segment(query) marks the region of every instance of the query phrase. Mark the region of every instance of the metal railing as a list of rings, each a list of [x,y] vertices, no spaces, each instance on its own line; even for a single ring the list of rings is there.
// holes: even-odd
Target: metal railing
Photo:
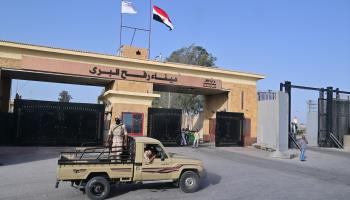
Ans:
[[[288,134],[293,143],[296,145],[297,149],[300,149],[300,147],[298,143],[291,133],[289,132]]]
[[[337,147],[338,148],[343,149],[343,147],[341,143],[335,136],[331,131],[330,133],[330,137],[331,139]]]
[[[276,100],[277,96],[277,93],[272,91],[269,91],[265,92],[259,92],[257,93],[258,97],[258,101],[269,101]]]
[[[132,137],[128,137],[127,145],[123,146],[117,146],[89,147],[83,148],[85,147],[78,147],[75,151],[61,152],[60,157],[57,164],[90,164],[113,163],[133,163],[135,158],[135,142]]]
[[[112,163],[110,162],[119,163],[133,163],[134,161],[134,154],[133,149],[129,147],[129,148],[124,149],[123,147],[95,147],[91,148],[86,148],[82,150],[63,152],[60,153],[60,158],[58,162],[60,164],[91,164]]]

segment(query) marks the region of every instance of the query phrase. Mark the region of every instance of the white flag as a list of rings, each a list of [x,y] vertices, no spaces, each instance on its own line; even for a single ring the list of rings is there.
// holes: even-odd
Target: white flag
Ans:
[[[121,3],[122,1],[121,9],[121,13],[132,14],[136,14],[137,12],[133,6],[132,2],[122,0]]]

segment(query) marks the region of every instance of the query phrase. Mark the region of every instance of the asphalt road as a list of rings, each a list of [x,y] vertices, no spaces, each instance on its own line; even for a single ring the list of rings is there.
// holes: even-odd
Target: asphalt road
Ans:
[[[169,184],[124,185],[113,189],[110,199],[131,200],[158,200],[169,199],[192,200],[232,200],[236,199],[259,200],[269,200],[273,199],[280,200],[296,200],[300,199],[315,200],[333,200],[337,199],[348,200],[350,196],[350,161],[348,153],[340,153],[333,151],[319,151],[315,149],[307,151],[308,161],[302,163],[296,159],[290,160],[278,160],[269,158],[265,152],[246,148],[223,148],[203,147],[198,149],[184,148],[167,148],[168,151],[182,153],[203,160],[208,173],[207,179],[202,181],[200,191],[191,194],[187,194]],[[59,189],[54,189],[57,159],[58,153],[63,148],[42,148],[24,147],[20,148],[10,147],[0,147],[0,178],[0,199],[31,199],[35,200],[46,199],[88,199],[79,191],[70,187],[70,183],[61,183]]]

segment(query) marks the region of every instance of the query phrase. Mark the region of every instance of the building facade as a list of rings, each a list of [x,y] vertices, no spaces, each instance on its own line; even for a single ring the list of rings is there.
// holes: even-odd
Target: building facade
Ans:
[[[71,50],[0,41],[0,104],[2,112],[8,112],[10,99],[11,79],[19,79],[63,83],[102,86],[106,88],[102,98],[109,106],[112,117],[119,116],[135,119],[139,123],[132,132],[136,134],[147,135],[147,124],[148,110],[152,105],[152,101],[161,96],[155,91],[163,91],[194,94],[205,95],[203,130],[204,140],[209,140],[211,120],[216,118],[216,112],[233,112],[244,113],[244,132],[245,144],[250,144],[256,141],[257,123],[257,81],[265,77],[261,75],[227,70],[217,68],[203,67],[174,63],[147,60],[147,50],[128,46],[122,47],[122,56],[109,55]]]

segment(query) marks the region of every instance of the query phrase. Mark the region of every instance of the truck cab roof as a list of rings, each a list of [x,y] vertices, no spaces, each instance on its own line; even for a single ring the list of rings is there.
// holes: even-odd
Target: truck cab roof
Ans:
[[[133,136],[133,137],[135,141],[135,142],[140,143],[159,143],[161,142],[157,140],[149,137],[141,136]]]

